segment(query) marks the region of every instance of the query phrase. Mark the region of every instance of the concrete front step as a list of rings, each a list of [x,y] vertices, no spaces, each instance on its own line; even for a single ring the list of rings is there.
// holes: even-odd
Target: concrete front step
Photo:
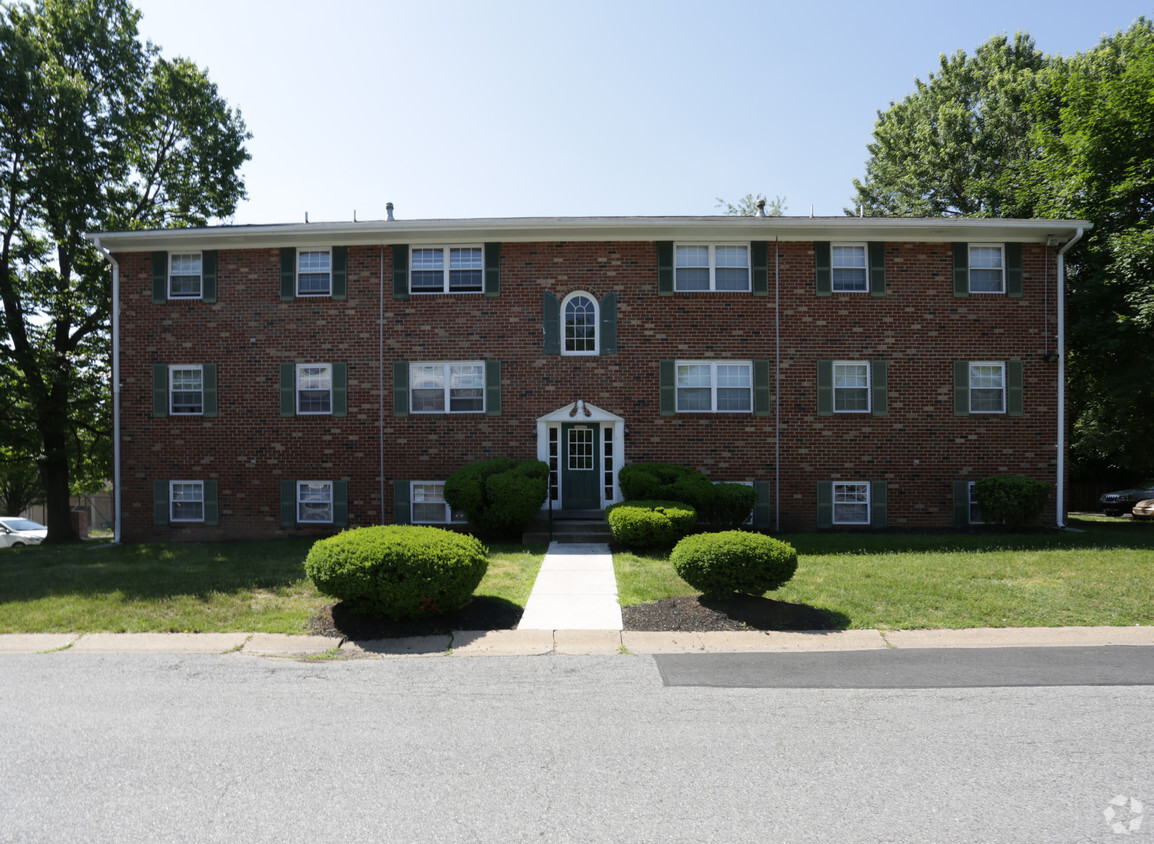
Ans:
[[[550,535],[549,515],[545,513],[538,516],[523,534],[522,543],[562,542],[567,543],[607,543],[613,538],[602,510],[555,510],[552,515],[552,531]]]

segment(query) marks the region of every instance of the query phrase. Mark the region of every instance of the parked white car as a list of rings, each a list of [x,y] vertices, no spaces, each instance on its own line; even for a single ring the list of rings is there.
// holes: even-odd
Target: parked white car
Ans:
[[[43,525],[27,519],[15,517],[0,517],[0,547],[10,547],[40,544],[46,536],[47,528]]]

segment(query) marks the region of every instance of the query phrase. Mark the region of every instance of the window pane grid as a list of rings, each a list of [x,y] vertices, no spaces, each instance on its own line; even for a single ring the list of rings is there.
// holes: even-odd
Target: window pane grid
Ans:
[[[332,523],[332,482],[298,482],[298,522],[309,522]]]
[[[869,366],[865,363],[834,363],[834,410],[838,412],[866,412],[870,411],[869,396]]]
[[[831,281],[833,290],[839,292],[866,292],[868,285],[867,278],[866,247],[862,245],[849,245],[844,244],[831,246]]]
[[[170,256],[170,278],[169,295],[174,298],[187,297],[199,297],[201,293],[202,264],[200,253],[175,253]]]
[[[298,413],[304,414],[313,413],[331,413],[331,366],[327,365],[303,365],[297,367],[297,389]]]
[[[970,402],[970,410],[977,413],[988,412],[997,413],[1004,412],[1004,371],[1001,364],[971,364],[969,384]]]
[[[298,294],[328,294],[330,290],[330,253],[326,251],[299,251],[298,256]]]
[[[869,524],[869,483],[834,483],[833,488],[833,522],[843,524]]]
[[[1002,251],[1001,246],[969,246],[969,276],[971,292],[989,292],[1000,293],[1003,289],[1003,274]]]
[[[410,400],[412,413],[442,413],[447,411],[454,413],[472,413],[484,411],[484,363],[457,363],[453,364],[410,364]]]
[[[204,517],[203,500],[203,482],[171,482],[170,487],[170,521],[203,521]]]
[[[444,484],[439,482],[414,482],[412,486],[411,501],[411,515],[413,523],[449,523],[452,518],[443,494]]]
[[[203,397],[202,370],[198,368],[175,369],[170,369],[170,389],[171,393],[170,412],[174,414],[199,414],[203,412]]]
[[[568,455],[567,466],[568,470],[585,471],[592,471],[594,467],[593,430],[589,428],[573,428],[568,431]]]
[[[559,428],[549,428],[548,435],[548,460],[550,471],[549,481],[550,497],[552,501],[559,501]]]
[[[749,251],[746,245],[718,244],[714,245],[677,245],[675,249],[675,289],[679,291],[746,291],[750,289]]]
[[[484,251],[481,246],[473,247],[433,247],[413,248],[410,253],[410,284],[413,292],[433,293],[456,292],[482,292],[484,282]]]
[[[565,304],[564,324],[565,338],[565,351],[571,353],[595,353],[597,349],[596,342],[597,316],[596,305],[591,298],[583,295],[576,295],[569,298]]]
[[[686,363],[676,365],[676,408],[678,412],[752,412],[752,365],[747,363],[737,364]]]

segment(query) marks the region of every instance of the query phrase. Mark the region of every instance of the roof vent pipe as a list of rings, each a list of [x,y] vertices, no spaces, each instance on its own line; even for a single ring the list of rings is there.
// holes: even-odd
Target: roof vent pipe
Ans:
[[[760,217],[766,217],[765,210],[766,200],[762,198],[757,200],[756,204],[757,210],[753,216]]]
[[[392,202],[388,202],[386,205],[387,217],[387,221],[391,222],[395,221],[393,212],[394,210],[394,206]]]

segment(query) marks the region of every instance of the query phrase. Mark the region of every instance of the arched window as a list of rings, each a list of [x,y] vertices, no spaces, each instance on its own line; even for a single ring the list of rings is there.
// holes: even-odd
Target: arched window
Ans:
[[[597,301],[593,296],[580,290],[566,296],[562,304],[564,333],[561,354],[566,355],[598,355],[598,327],[599,317]]]

